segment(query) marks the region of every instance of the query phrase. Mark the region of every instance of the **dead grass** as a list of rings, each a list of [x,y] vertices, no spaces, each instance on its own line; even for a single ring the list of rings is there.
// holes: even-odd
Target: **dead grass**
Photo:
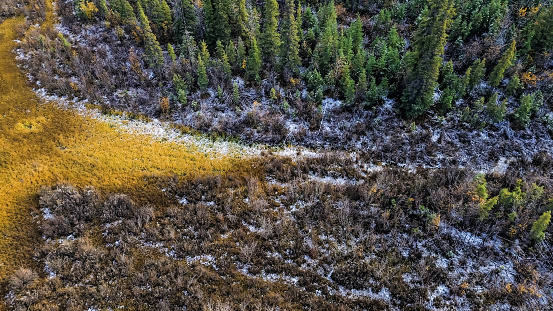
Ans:
[[[17,26],[25,22],[22,17],[5,20],[0,26],[0,130],[0,237],[0,283],[4,294],[7,277],[12,274],[16,267],[32,265],[31,259],[32,251],[39,240],[38,232],[30,212],[38,203],[36,193],[42,186],[67,181],[78,186],[92,185],[99,189],[122,192],[130,195],[138,202],[147,202],[162,197],[158,188],[151,184],[149,176],[173,174],[184,176],[199,176],[239,170],[243,167],[238,160],[220,155],[215,160],[213,155],[198,152],[192,147],[170,142],[155,141],[146,135],[134,135],[118,132],[107,124],[84,117],[67,110],[61,110],[51,103],[42,103],[27,84],[25,76],[19,72],[12,51],[15,44]],[[52,4],[48,2],[46,20],[42,27],[43,31],[54,24]]]

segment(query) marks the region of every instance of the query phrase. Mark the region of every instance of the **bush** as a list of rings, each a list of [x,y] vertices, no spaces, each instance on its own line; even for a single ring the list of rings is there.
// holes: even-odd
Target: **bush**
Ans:
[[[538,242],[539,242],[545,239],[545,231],[550,222],[551,218],[551,211],[547,211],[542,214],[542,215],[537,221],[533,223],[532,228],[530,233],[530,237],[533,241]]]

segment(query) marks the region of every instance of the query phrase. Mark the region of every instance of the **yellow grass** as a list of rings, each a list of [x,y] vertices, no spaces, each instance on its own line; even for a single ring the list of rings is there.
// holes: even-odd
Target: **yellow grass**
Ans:
[[[41,240],[31,213],[38,205],[37,193],[42,186],[65,182],[80,186],[91,185],[102,191],[116,191],[130,194],[138,202],[150,202],[160,195],[151,176],[161,176],[173,174],[192,176],[207,174],[217,174],[249,167],[246,163],[226,155],[214,159],[202,152],[195,151],[194,147],[176,143],[155,141],[147,135],[134,135],[119,131],[108,124],[81,116],[69,110],[60,109],[51,103],[41,103],[27,84],[24,75],[18,71],[13,53],[16,25],[24,22],[22,18],[8,19],[0,25],[0,284],[4,287],[11,272],[18,267],[32,265],[33,246]],[[43,27],[53,23],[51,4]],[[2,298],[5,293],[5,287],[0,290]]]

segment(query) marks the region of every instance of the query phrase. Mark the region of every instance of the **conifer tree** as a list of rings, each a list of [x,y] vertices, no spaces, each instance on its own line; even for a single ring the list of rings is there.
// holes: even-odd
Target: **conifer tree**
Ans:
[[[254,82],[259,82],[260,78],[261,60],[261,54],[258,47],[256,38],[252,36],[251,40],[250,47],[246,64],[246,77],[249,81]]]
[[[436,88],[447,36],[447,30],[451,24],[454,13],[453,0],[429,0],[429,7],[423,11],[413,39],[412,51],[406,53],[406,77],[405,81],[406,87],[403,94],[401,106],[407,117],[416,117],[424,113],[433,103],[434,92]]]
[[[208,79],[207,75],[206,68],[203,61],[201,56],[199,56],[198,59],[198,85],[201,90],[206,90],[207,87],[209,82]]]
[[[208,64],[210,59],[210,55],[206,42],[202,40],[201,44],[200,57],[202,59],[203,63],[207,65]]]
[[[286,4],[286,8],[283,32],[283,37],[279,60],[280,71],[285,77],[290,75],[290,73],[296,73],[300,72],[298,68],[301,64],[301,60],[299,56],[299,41],[297,25],[295,18],[295,13],[293,0],[288,0]]]
[[[221,41],[219,40],[217,40],[216,45],[216,55],[220,60],[225,52],[224,48]]]
[[[136,21],[136,17],[134,13],[133,9],[130,3],[126,0],[114,0],[110,2],[110,6],[114,12],[116,12],[123,22],[123,23],[128,24],[132,24]]]
[[[203,3],[204,10],[206,18],[206,22],[207,30],[206,37],[208,45],[212,48],[215,46],[217,39],[226,42],[231,39],[230,38],[231,29],[229,21],[229,15],[230,5],[228,0],[205,0]]]
[[[153,34],[149,25],[149,22],[139,2],[138,4],[138,10],[139,20],[142,27],[144,37],[145,51],[149,65],[153,68],[159,68],[163,65],[164,59],[162,50],[157,40],[155,35]]]
[[[230,41],[229,42],[225,49],[225,52],[228,58],[230,64],[234,64],[236,67],[238,60],[237,62],[236,53],[236,48],[234,42]]]
[[[276,0],[267,0],[265,4],[265,8],[263,18],[263,30],[261,34],[261,45],[264,58],[270,66],[274,65],[276,60],[276,56],[279,52],[281,42],[279,33],[277,31],[278,27],[278,23],[279,9],[278,4]]]
[[[550,223],[551,219],[551,211],[546,211],[540,217],[537,221],[533,223],[532,228],[530,234],[531,239],[537,242],[540,242],[545,239],[545,231]]]
[[[167,46],[167,48],[168,54],[172,61],[173,62],[177,61],[176,60],[176,56],[173,46],[169,43]]]
[[[239,38],[238,41],[237,48],[236,63],[238,71],[242,73],[246,66],[246,61],[247,57],[245,45],[241,38]]]
[[[363,39],[363,34],[362,25],[359,15],[356,20],[351,24],[349,30],[348,30],[352,39],[352,45],[353,51],[354,53],[358,53],[362,47]]]
[[[173,33],[176,40],[180,40],[184,35],[186,31],[190,33],[194,33],[198,22],[196,17],[195,10],[192,0],[176,0],[174,9],[173,10],[174,18],[173,29]]]
[[[355,91],[355,85],[354,81],[351,77],[350,72],[350,67],[349,65],[346,61],[345,64],[342,70],[342,74],[341,83],[342,91],[344,95],[346,103],[351,105],[354,101]]]
[[[336,55],[338,46],[338,37],[336,17],[335,10],[333,15],[332,13],[327,21],[326,20],[324,31],[321,38],[318,42],[315,48],[314,53],[315,64],[319,67],[321,74],[326,75],[330,70],[332,66],[336,59]]]
[[[249,18],[248,13],[246,7],[246,1],[244,0],[239,0],[238,3],[238,19],[240,30],[240,36],[244,39],[249,38],[252,34],[249,33],[247,25]]]
[[[467,71],[465,75],[468,76],[468,89],[471,90],[475,88],[482,80],[484,76],[485,72],[485,65],[486,59],[482,59],[484,60],[476,59],[471,66]]]
[[[182,58],[189,59],[193,65],[196,61],[196,56],[198,47],[196,42],[193,37],[187,32],[186,31],[182,39],[182,42],[180,50],[181,52],[180,57]]]
[[[505,71],[511,66],[515,58],[516,50],[516,42],[513,40],[510,46],[503,54],[500,60],[491,73],[489,78],[491,86],[496,87],[500,84],[503,79]]]

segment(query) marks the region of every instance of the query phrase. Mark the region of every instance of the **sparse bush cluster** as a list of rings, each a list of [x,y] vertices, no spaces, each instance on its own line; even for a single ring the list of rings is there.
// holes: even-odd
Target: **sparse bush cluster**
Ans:
[[[156,182],[173,203],[162,206],[137,206],[128,196],[117,194],[104,196],[89,188],[80,190],[65,185],[43,190],[40,195],[41,227],[45,241],[37,256],[45,273],[24,269],[17,271],[11,279],[7,303],[13,309],[45,308],[71,310],[113,308],[174,310],[183,308],[208,310],[222,308],[247,310],[274,309],[354,310],[491,308],[500,305],[523,309],[543,309],[552,302],[551,237],[548,227],[553,194],[552,181],[545,173],[550,156],[542,155],[531,162],[513,163],[505,175],[490,174],[477,176],[469,170],[452,169],[407,171],[399,168],[385,168],[375,171],[362,169],[362,158],[354,159],[336,153],[296,159],[273,157],[253,161],[250,172],[192,178],[182,177],[161,178]],[[498,202],[487,210],[487,217],[482,217],[482,205],[496,197]]]

